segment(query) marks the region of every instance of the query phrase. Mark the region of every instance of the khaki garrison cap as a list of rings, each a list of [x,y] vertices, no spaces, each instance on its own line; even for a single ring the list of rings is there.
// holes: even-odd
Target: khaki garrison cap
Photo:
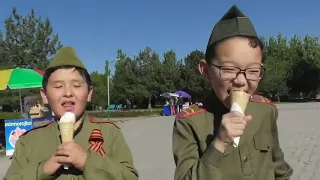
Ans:
[[[213,29],[207,45],[206,54],[206,60],[211,57],[210,56],[211,46],[217,42],[230,37],[239,36],[258,37],[254,27],[249,18],[245,16],[243,12],[241,12],[237,6],[233,5],[214,27]]]
[[[81,68],[86,69],[84,65],[81,61],[76,54],[76,53],[72,47],[62,47],[58,52],[55,57],[51,62],[47,68],[47,69],[52,68],[63,66],[72,66]]]

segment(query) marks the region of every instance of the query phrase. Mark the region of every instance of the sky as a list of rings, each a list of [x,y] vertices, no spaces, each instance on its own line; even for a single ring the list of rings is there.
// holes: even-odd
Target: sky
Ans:
[[[146,47],[151,47],[162,56],[167,50],[173,49],[176,53],[179,59],[184,58],[187,54],[196,49],[204,50],[213,27],[232,5],[237,5],[252,21],[259,35],[268,37],[273,36],[280,32],[289,38],[295,34],[302,36],[306,34],[319,37],[320,35],[320,1],[314,0],[292,1],[294,0],[281,0],[277,1],[273,0],[264,1],[250,0],[197,0],[119,0],[115,1],[107,0],[93,0],[89,1],[81,0],[55,0],[51,1],[45,0],[1,0],[0,11],[0,29],[4,29],[4,21],[11,13],[12,7],[16,7],[18,11],[21,15],[26,15],[34,8],[36,15],[44,18],[48,17],[52,24],[54,32],[58,34],[63,45],[66,46],[72,46],[89,71],[93,71],[104,72],[105,60],[113,61],[116,59],[117,49],[122,49],[127,55],[132,56],[137,54]]]

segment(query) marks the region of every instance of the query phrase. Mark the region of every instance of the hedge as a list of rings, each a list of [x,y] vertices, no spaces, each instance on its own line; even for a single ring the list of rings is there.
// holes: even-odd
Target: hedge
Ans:
[[[21,115],[21,113],[19,112],[0,112],[0,120],[3,119],[3,120],[14,119],[18,119],[22,118]]]
[[[117,118],[134,117],[142,117],[151,116],[160,115],[162,111],[161,109],[154,109],[150,110],[139,110],[121,111],[117,111],[111,110],[110,113],[110,118]],[[87,114],[95,117],[102,118],[108,118],[108,112],[106,111],[88,111]]]
[[[162,111],[162,109],[150,109],[152,110],[145,109],[141,109],[139,110],[122,111],[120,110],[111,110],[110,113],[110,117],[112,118],[116,118],[135,117],[142,117],[151,116],[160,115]],[[21,114],[18,112],[0,112],[0,119],[6,120],[9,119],[19,119],[21,118]],[[87,111],[87,113],[88,115],[100,118],[108,118],[108,112],[106,111]]]

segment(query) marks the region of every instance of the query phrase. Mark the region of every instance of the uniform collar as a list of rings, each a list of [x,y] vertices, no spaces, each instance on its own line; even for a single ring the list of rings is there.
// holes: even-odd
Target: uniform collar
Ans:
[[[225,106],[219,99],[216,95],[214,91],[215,90],[211,90],[207,95],[207,96],[203,104],[204,107],[207,111],[212,113],[213,114],[220,114],[222,115],[228,113],[230,111],[229,108],[225,107]]]

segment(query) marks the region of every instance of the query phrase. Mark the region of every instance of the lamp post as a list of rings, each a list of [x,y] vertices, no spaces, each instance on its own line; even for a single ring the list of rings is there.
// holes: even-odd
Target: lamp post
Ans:
[[[110,73],[109,64],[116,62],[118,60],[120,60],[120,58],[117,58],[117,59],[111,62],[110,63],[107,59],[105,66],[105,72],[107,76],[107,91],[108,105],[108,109],[107,107],[108,113],[108,119],[110,122]]]

